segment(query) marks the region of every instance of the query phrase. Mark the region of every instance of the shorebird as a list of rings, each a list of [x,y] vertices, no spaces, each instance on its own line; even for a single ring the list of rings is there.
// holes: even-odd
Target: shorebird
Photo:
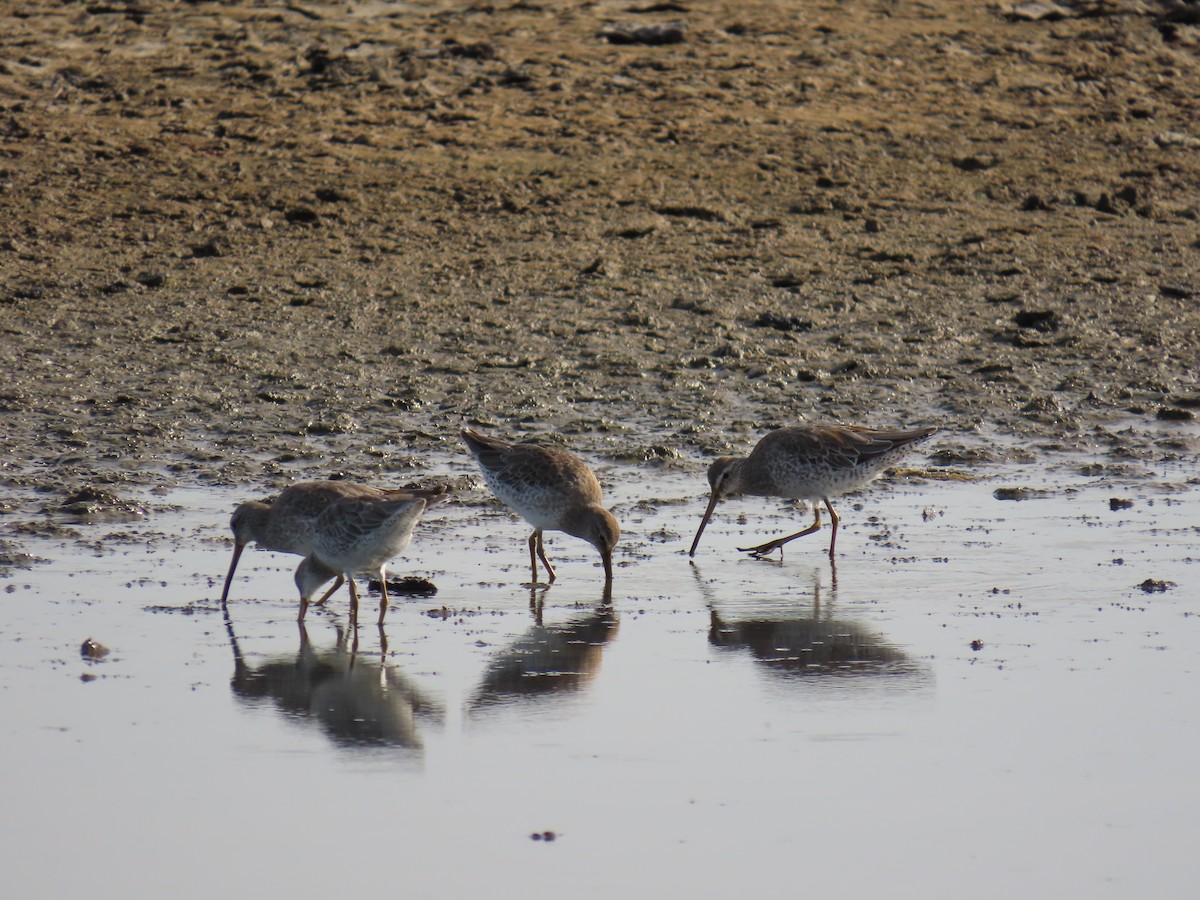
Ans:
[[[460,435],[475,458],[488,485],[496,497],[526,520],[534,529],[528,540],[533,584],[538,583],[538,559],[545,566],[549,583],[555,582],[555,572],[544,552],[543,530],[561,531],[589,542],[599,551],[604,569],[606,588],[612,584],[612,551],[620,536],[620,528],[614,516],[601,505],[601,488],[594,474],[582,460],[567,451],[528,443],[511,443],[484,436],[470,429],[463,429]]]
[[[403,499],[421,495],[431,505],[447,495],[448,489],[444,486],[418,491],[377,489],[365,485],[339,481],[316,481],[297,484],[284,489],[272,502],[249,501],[241,504],[235,509],[230,522],[235,541],[233,556],[225,581],[221,601],[225,605],[239,559],[246,546],[253,541],[261,549],[307,556],[311,551],[311,531],[313,522],[330,504],[348,498],[381,499]],[[336,582],[316,604],[324,603],[344,582],[343,576],[335,571]]]
[[[312,523],[310,534],[311,552],[302,560],[295,573],[295,581],[301,595],[299,620],[303,621],[311,596],[331,578],[337,576],[348,581],[351,598],[351,622],[357,622],[358,592],[354,579],[355,575],[371,575],[380,578],[382,593],[378,623],[383,624],[389,601],[386,582],[386,564],[407,547],[411,540],[413,531],[428,503],[426,497],[410,493],[401,498],[346,497],[329,504]]]
[[[906,431],[878,430],[855,426],[787,426],[769,433],[760,440],[748,457],[719,457],[707,469],[711,495],[688,556],[694,556],[702,534],[718,502],[725,497],[743,494],[812,501],[815,517],[812,525],[794,534],[741,550],[761,558],[795,539],[819,531],[821,523],[819,500],[824,504],[833,522],[829,554],[833,559],[839,520],[829,498],[854,490],[866,484],[914,445],[935,433],[935,426]]]

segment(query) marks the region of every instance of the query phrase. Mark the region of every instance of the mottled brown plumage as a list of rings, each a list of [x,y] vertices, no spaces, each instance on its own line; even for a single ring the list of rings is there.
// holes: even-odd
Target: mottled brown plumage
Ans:
[[[386,564],[406,548],[411,540],[414,529],[427,505],[426,497],[410,493],[400,498],[346,497],[329,504],[311,524],[311,551],[299,565],[295,574],[295,581],[301,595],[299,619],[303,620],[311,595],[333,576],[344,577],[348,583],[351,597],[351,622],[357,622],[358,592],[354,579],[357,574],[380,578],[382,594],[378,624],[383,623],[389,601],[386,580]]]
[[[561,531],[590,542],[600,552],[607,586],[612,583],[612,552],[620,534],[619,525],[611,513],[601,505],[601,488],[594,474],[582,460],[565,450],[526,443],[511,443],[484,436],[470,429],[464,429],[461,434],[466,445],[476,459],[485,480],[496,497],[524,518],[534,529],[529,539],[532,581],[537,584],[539,558],[546,569],[549,582],[555,581],[555,573],[545,555],[542,536],[544,529]]]
[[[252,542],[262,549],[308,556],[312,549],[312,526],[319,515],[332,503],[349,498],[381,500],[400,500],[421,496],[430,505],[446,497],[449,490],[444,486],[415,491],[379,489],[360,484],[340,481],[313,481],[289,486],[270,502],[250,501],[240,504],[233,513],[230,524],[235,540],[234,552],[224,585],[221,602],[226,602],[234,574],[241,555],[247,545]],[[335,572],[328,577],[337,579],[334,585],[317,603],[323,603],[343,582],[343,577]]]
[[[839,520],[829,498],[859,488],[874,478],[912,446],[936,433],[935,426],[907,431],[870,429],[862,426],[785,426],[762,437],[747,458],[721,457],[713,462],[707,472],[712,494],[689,553],[693,557],[702,534],[718,502],[725,497],[743,494],[813,501],[815,523],[800,532],[750,548],[738,548],[759,557],[782,547],[793,539],[815,532],[820,528],[820,508],[815,501],[822,501],[832,517],[832,532],[829,554],[833,557]]]

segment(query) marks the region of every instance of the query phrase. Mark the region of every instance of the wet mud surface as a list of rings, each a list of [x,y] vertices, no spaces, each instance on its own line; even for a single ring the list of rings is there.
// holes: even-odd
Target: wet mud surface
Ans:
[[[267,487],[314,475],[400,480],[421,479],[428,454],[458,452],[455,434],[464,422],[509,435],[555,433],[592,458],[697,470],[711,453],[747,446],[771,425],[837,420],[884,426],[936,423],[946,429],[931,461],[968,466],[1080,449],[1117,468],[1129,461],[1193,457],[1200,343],[1200,27],[1188,3],[1006,5],[521,3],[101,4],[25,3],[2,14],[6,55],[0,71],[0,419],[4,432],[3,484],[50,493],[60,506],[86,486],[140,485],[251,483]]]

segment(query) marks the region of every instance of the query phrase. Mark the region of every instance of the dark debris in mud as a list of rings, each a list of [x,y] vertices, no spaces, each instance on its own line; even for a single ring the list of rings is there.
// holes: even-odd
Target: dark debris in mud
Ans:
[[[72,493],[64,499],[56,511],[66,517],[67,521],[80,524],[91,524],[136,521],[145,517],[149,510],[140,502],[124,499],[109,491],[95,487],[85,487]]]
[[[91,638],[88,638],[82,643],[80,651],[83,658],[89,661],[97,661],[105,659],[110,653],[110,649]]]
[[[143,611],[154,614],[176,614],[189,616],[201,613],[213,613],[222,611],[219,604],[213,604],[208,601],[195,601],[186,604],[178,605],[172,605],[162,604],[143,607]]]
[[[1148,594],[1153,593],[1163,593],[1177,586],[1176,582],[1156,579],[1148,578],[1138,585],[1139,589]]]
[[[1003,501],[1020,501],[1051,498],[1055,495],[1053,491],[1046,489],[1041,489],[1022,486],[1018,487],[1005,487],[994,489],[993,494],[995,499]]]
[[[22,549],[19,545],[12,541],[0,539],[0,575],[6,574],[7,569],[30,569],[36,564],[48,561],[29,553]]]
[[[387,583],[389,596],[394,597],[430,597],[439,593],[436,585],[428,579],[415,576],[409,576],[404,578],[394,579],[389,579]],[[375,593],[381,593],[381,582],[377,579],[369,579],[368,584],[368,590]]]

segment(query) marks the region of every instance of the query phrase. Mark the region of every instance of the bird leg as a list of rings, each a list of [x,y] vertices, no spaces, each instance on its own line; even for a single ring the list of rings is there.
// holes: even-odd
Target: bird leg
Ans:
[[[554,570],[546,556],[544,549],[543,539],[543,535],[540,530],[537,534],[537,550],[539,558],[547,570],[549,583],[554,583],[556,576]]]
[[[827,496],[823,501],[830,514],[832,525],[831,543],[829,549],[829,555],[832,562],[833,559],[837,533],[840,520]]]
[[[537,562],[539,558],[546,568],[548,575],[548,583],[552,583],[555,579],[555,573],[546,556],[544,550],[542,533],[539,529],[530,534],[529,542],[532,576],[531,585],[538,585],[538,567]]]
[[[329,598],[341,587],[345,580],[343,575],[339,573],[332,587],[329,589],[316,601],[311,605],[320,606],[324,605]]]
[[[350,618],[352,625],[357,625],[358,604],[359,598],[356,584],[354,578],[349,578],[349,585],[351,598],[350,607]]]
[[[380,580],[382,596],[380,604],[380,609],[378,625],[382,627],[385,615],[388,608],[389,602],[386,580],[386,573],[381,569],[380,576]]]
[[[814,521],[812,525],[794,534],[773,540],[751,548],[737,548],[741,551],[750,553],[754,558],[763,559],[775,550],[780,549],[782,556],[782,547],[794,539],[819,531],[821,524],[820,507],[814,504]],[[835,517],[835,530],[836,528],[836,515]],[[829,506],[831,513],[833,508]]]

